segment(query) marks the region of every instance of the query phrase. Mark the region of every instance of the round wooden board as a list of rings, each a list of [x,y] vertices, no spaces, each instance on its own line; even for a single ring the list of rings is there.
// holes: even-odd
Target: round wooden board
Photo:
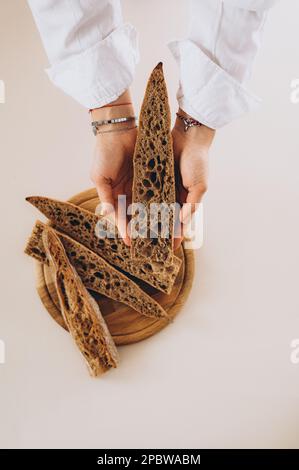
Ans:
[[[114,340],[117,345],[131,344],[143,340],[156,333],[170,323],[166,320],[155,319],[143,316],[131,308],[125,305],[93,292],[92,294],[99,305],[100,309]],[[185,250],[182,246],[175,254],[182,259],[182,265],[171,294],[169,295],[162,293],[151,287],[141,281],[137,280],[138,284],[150,295],[162,305],[169,314],[170,318],[174,318],[181,309],[187,298],[191,288],[194,275],[194,256],[192,250]],[[54,320],[62,327],[67,329],[60,311],[58,298],[51,268],[36,261],[36,284],[38,293],[45,307]],[[69,199],[70,202],[90,211],[94,212],[98,201],[96,190],[92,188],[76,195]]]

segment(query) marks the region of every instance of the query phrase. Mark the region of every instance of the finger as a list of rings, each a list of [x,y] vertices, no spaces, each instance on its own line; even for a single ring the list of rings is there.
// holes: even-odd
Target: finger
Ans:
[[[173,216],[174,220],[173,231],[173,241],[172,246],[173,244],[173,250],[176,251],[179,247],[181,243],[183,238],[182,235],[182,224],[180,220],[181,203],[179,199],[179,203],[175,205],[174,215]]]
[[[126,216],[125,216],[122,215],[117,217],[117,227],[120,235],[126,245],[129,246],[131,245],[131,241],[127,230],[128,224],[128,220]]]
[[[173,250],[176,251],[181,245],[183,238],[184,237],[175,237],[174,240],[173,246]]]
[[[101,214],[99,215],[105,216],[112,213],[113,212],[115,207],[111,184],[104,178],[100,178],[95,181],[96,188],[100,202],[100,208]]]
[[[127,211],[126,213],[127,208],[126,205],[121,204],[117,204],[116,221],[117,228],[120,235],[126,245],[130,246],[131,244],[130,238],[128,232],[128,224]]]
[[[178,201],[180,205],[183,206],[183,205],[186,201],[188,193],[188,191],[181,185],[180,185],[177,190],[177,203]]]
[[[184,203],[181,209],[180,214],[180,219],[183,224],[190,222],[191,218],[191,216],[196,210],[203,196],[207,189],[205,184],[201,183],[198,184],[193,186],[189,188],[188,189],[188,193],[186,199],[186,203]]]

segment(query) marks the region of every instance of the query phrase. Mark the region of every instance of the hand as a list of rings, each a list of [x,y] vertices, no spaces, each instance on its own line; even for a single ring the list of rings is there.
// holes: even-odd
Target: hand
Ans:
[[[112,205],[117,215],[117,209],[118,195],[126,195],[127,199],[127,205],[131,203],[132,195],[132,179],[133,175],[132,160],[134,150],[137,136],[137,129],[124,130],[125,127],[133,127],[135,123],[125,123],[106,125],[102,129],[107,130],[124,129],[119,131],[102,134],[97,134],[94,155],[91,171],[91,178],[96,187],[101,204],[101,206],[105,213],[104,215],[108,215],[111,211]],[[109,119],[115,117],[129,116],[134,116],[134,110],[132,105],[127,105],[96,109],[92,111],[92,120]],[[127,220],[124,214],[118,214],[116,222],[119,232],[125,243],[129,245],[130,241],[127,232]],[[127,92],[112,103],[123,103],[131,101]]]
[[[174,155],[178,178],[177,179],[177,200],[182,206],[180,213],[180,221],[183,223],[187,221],[187,216],[190,212],[184,203],[190,203],[192,214],[196,209],[196,205],[201,201],[203,196],[207,189],[208,171],[208,161],[209,149],[214,138],[215,131],[203,125],[198,127],[192,127],[185,133],[183,122],[177,117],[175,125],[172,131]],[[183,238],[176,238],[174,242],[174,249],[178,248]],[[191,117],[180,109],[179,113],[187,117]]]

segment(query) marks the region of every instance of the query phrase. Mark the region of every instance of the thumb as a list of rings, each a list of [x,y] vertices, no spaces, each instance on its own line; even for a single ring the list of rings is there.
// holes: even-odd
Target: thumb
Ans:
[[[118,207],[116,221],[117,227],[120,235],[126,245],[130,246],[131,242],[130,243],[130,238],[128,232],[128,221],[126,213],[126,211],[120,210],[119,209],[119,205]]]
[[[113,197],[111,183],[105,178],[101,177],[96,180],[95,184],[97,192],[99,197],[101,208],[101,215],[104,216],[109,214],[113,212],[114,210],[114,199]]]
[[[204,183],[199,183],[188,188],[188,192],[187,194],[186,201],[183,205],[180,212],[180,218],[181,222],[185,224],[189,222],[193,213],[197,210],[198,204],[200,203],[203,196],[206,191],[206,187]]]

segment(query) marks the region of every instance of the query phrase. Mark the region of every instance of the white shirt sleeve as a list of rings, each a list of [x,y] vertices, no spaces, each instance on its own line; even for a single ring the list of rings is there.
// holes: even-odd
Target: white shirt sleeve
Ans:
[[[136,30],[131,24],[123,22],[120,0],[28,0],[31,9],[49,59],[50,67],[46,70],[50,79],[54,84],[87,108],[93,108],[102,106],[118,98],[132,83],[135,72],[135,67],[139,60],[139,53],[138,38]]]
[[[221,127],[256,107],[260,100],[246,88],[246,83],[250,77],[254,60],[261,43],[262,35],[268,9],[278,0],[191,0],[189,6],[189,21],[187,38],[168,43],[169,48],[179,65],[180,79],[177,95],[179,106],[187,113],[204,124],[214,129]]]

